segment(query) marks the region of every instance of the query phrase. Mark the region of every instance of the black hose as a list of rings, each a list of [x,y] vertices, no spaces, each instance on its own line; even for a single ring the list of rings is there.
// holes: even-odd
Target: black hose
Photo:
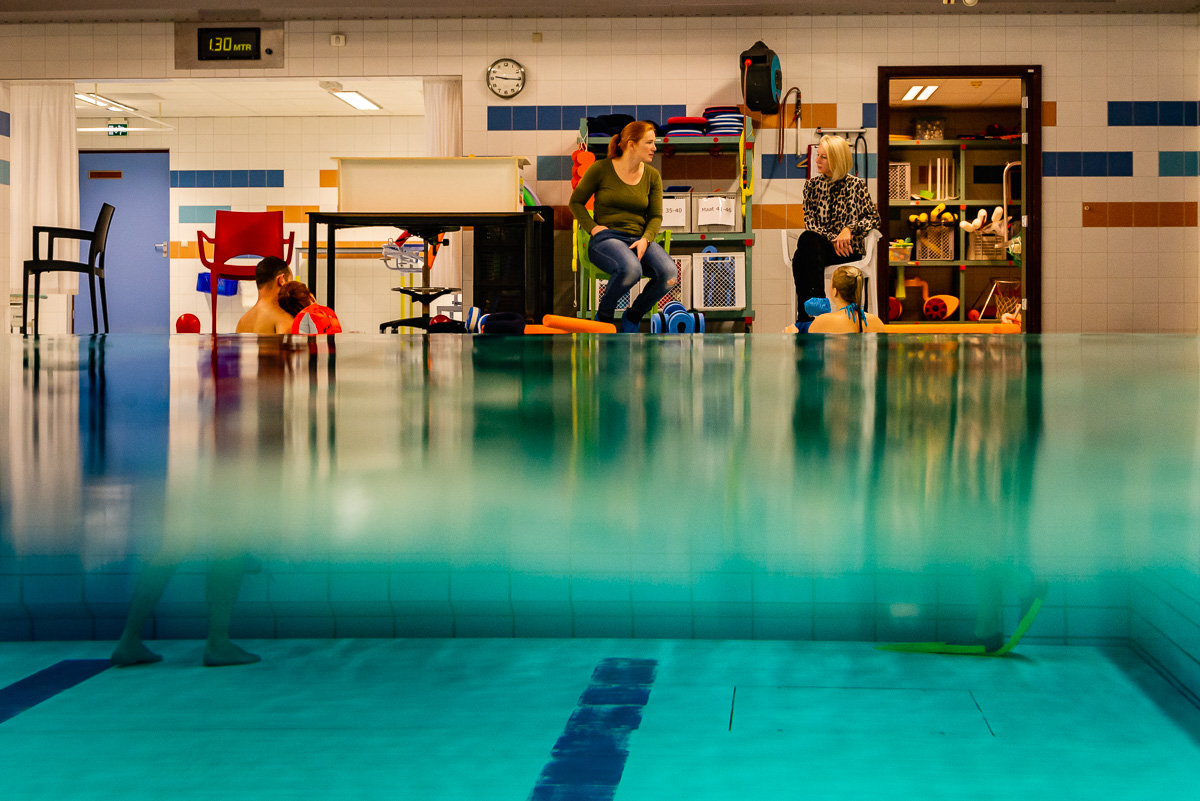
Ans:
[[[866,140],[864,134],[860,132],[857,135],[853,145],[854,161],[854,174],[858,177],[866,178],[866,175],[859,175],[859,144],[862,143],[862,173],[868,172],[868,156],[869,152]]]
[[[784,122],[783,116],[786,110],[787,100],[791,93],[795,91],[797,98],[795,108],[792,118],[792,123],[796,128],[798,138],[799,125],[801,114],[801,93],[798,87],[792,86],[781,97],[778,109],[778,114],[780,121],[777,163],[783,163],[784,142],[788,123]]]

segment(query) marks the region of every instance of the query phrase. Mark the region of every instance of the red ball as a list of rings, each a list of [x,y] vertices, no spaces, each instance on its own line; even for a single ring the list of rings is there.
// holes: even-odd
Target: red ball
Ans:
[[[980,315],[979,311],[975,309],[968,310],[967,318],[971,321],[977,321],[980,319]]]
[[[437,324],[453,322],[449,316],[440,314],[433,317],[429,320],[429,325]]]
[[[201,329],[200,320],[196,315],[189,313],[185,313],[178,317],[176,323],[176,332],[181,334],[188,333],[200,333]]]

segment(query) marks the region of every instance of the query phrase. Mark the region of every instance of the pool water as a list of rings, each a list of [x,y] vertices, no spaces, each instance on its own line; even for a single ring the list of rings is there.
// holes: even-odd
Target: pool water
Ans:
[[[1010,634],[1035,595],[1045,602],[1026,638],[1032,643],[1128,641],[1142,622],[1135,597],[1160,582],[1194,600],[1200,547],[1200,348],[1188,337],[941,337],[843,338],[707,335],[691,337],[352,337],[290,342],[203,337],[6,340],[9,460],[0,546],[2,633],[8,639],[105,639],[118,634],[139,567],[146,559],[176,563],[179,571],[154,614],[154,636],[203,636],[205,559],[222,554],[249,555],[233,627],[239,636],[563,636],[982,642]]]
[[[803,785],[815,793],[962,798],[962,782],[1029,758],[1039,767],[1014,785],[983,783],[977,797],[1046,790],[1049,775],[1074,777],[1047,797],[1133,797],[1200,762],[1200,477],[1200,339],[1179,336],[803,337],[713,334],[700,336],[346,336],[306,340],[226,337],[0,338],[1,424],[7,444],[0,480],[0,717],[21,797],[112,792],[130,778],[103,748],[88,744],[85,773],[46,778],[52,743],[88,730],[215,731],[204,706],[253,709],[269,739],[314,729],[301,748],[318,749],[320,721],[349,719],[339,701],[310,697],[322,681],[340,682],[337,698],[370,697],[394,663],[416,683],[391,699],[427,722],[457,710],[422,741],[433,761],[466,747],[493,754],[455,780],[440,770],[408,776],[426,797],[512,797],[614,797],[715,797],[773,797]],[[170,577],[143,631],[167,665],[103,673],[37,703],[12,699],[21,679],[65,659],[91,677],[120,634],[140,580],[157,571]],[[241,574],[231,631],[267,659],[227,674],[194,668],[210,624],[207,586],[217,564]],[[344,785],[340,767],[374,754],[372,711],[330,749],[347,762],[307,765],[313,787]],[[992,654],[1024,621],[1029,629],[1006,659],[886,652],[874,645],[950,644]],[[145,793],[206,797],[177,760]],[[696,753],[728,764],[681,779],[673,754],[694,731]],[[1132,730],[1155,733],[1138,746],[1147,771],[1111,771]],[[395,774],[357,773],[363,798],[385,793]],[[822,754],[820,771],[783,768],[798,747]],[[310,707],[297,719],[263,694],[268,686]],[[162,760],[161,748],[120,736],[111,747]],[[133,691],[159,713],[111,710]],[[1103,724],[1113,730],[1103,745],[1070,738]],[[600,753],[577,749],[596,738],[595,720],[610,721]],[[1040,751],[1035,732],[1056,732],[1063,753]],[[231,746],[252,761],[263,743],[250,737]],[[851,766],[865,761],[894,769],[878,776]],[[940,765],[953,780],[932,792]],[[267,794],[304,793],[285,781]],[[402,736],[385,746],[418,752]]]

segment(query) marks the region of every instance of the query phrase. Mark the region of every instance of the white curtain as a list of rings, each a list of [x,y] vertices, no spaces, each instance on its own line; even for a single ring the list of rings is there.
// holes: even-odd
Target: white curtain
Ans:
[[[32,229],[34,225],[80,228],[79,209],[78,154],[76,127],[74,85],[68,82],[13,83],[10,92],[10,223],[9,230],[10,286],[20,292],[23,278],[23,262],[33,257]],[[78,284],[77,273],[58,272],[43,274],[41,286],[44,293],[76,293]],[[55,258],[78,259],[79,245],[76,241],[56,245]]]
[[[460,78],[436,78],[425,78],[423,82],[426,155],[430,157],[462,156],[462,82]],[[450,234],[451,246],[436,260],[431,272],[430,281],[433,286],[462,286],[462,234]]]

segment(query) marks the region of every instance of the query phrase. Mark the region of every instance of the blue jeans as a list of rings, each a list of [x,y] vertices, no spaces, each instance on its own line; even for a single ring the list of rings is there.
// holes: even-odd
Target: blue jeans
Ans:
[[[678,277],[675,263],[657,243],[650,243],[639,263],[636,252],[628,247],[640,237],[607,228],[592,237],[588,249],[588,257],[595,266],[609,275],[609,283],[597,310],[599,315],[611,318],[616,317],[616,303],[646,274],[651,280],[629,307],[625,318],[638,322],[669,289],[668,282]]]

